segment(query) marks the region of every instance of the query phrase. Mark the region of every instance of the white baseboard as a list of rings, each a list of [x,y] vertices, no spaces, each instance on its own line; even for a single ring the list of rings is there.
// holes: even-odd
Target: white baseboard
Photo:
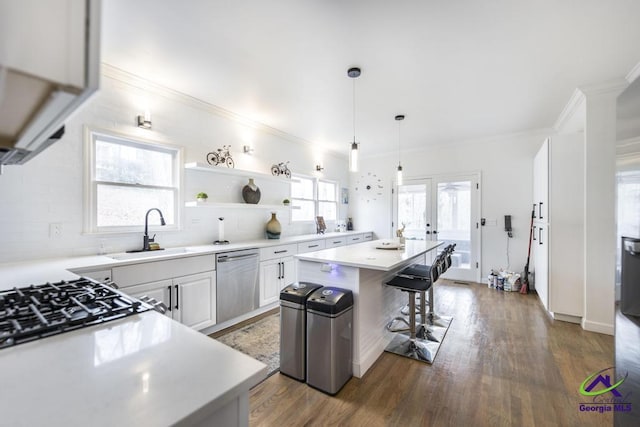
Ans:
[[[558,313],[554,313],[553,316],[555,320],[558,320],[577,324],[581,324],[582,322],[582,318],[577,316],[569,315]]]
[[[581,325],[584,330],[610,335],[614,336],[614,324],[605,324],[605,323],[589,321],[583,318]]]

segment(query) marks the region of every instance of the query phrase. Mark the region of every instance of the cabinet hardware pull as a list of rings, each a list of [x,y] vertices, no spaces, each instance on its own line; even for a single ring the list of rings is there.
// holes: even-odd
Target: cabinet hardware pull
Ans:
[[[537,226],[533,226],[533,231],[532,240],[534,241],[538,240],[536,238],[536,232]]]
[[[274,254],[286,253],[288,250],[281,250],[279,251],[274,251]]]
[[[539,218],[542,219],[543,219],[542,212],[542,208],[543,202],[540,202],[539,205]]]
[[[537,218],[535,214],[536,209],[537,205],[537,203],[534,203],[533,206],[533,218]]]
[[[541,236],[542,232],[542,228],[541,226],[538,230],[538,235],[539,245],[542,245],[543,244]]]
[[[341,243],[341,241],[333,241],[333,244],[337,244]]]
[[[352,241],[356,241],[361,239],[360,238],[352,238]]]
[[[176,295],[176,302],[175,309],[178,310],[179,308],[179,285],[175,285]]]
[[[309,245],[308,248],[312,248],[320,246],[317,244],[315,245]]]
[[[172,291],[171,286],[168,286],[169,297],[169,301],[168,310],[171,311],[172,309]]]
[[[279,264],[279,279],[283,279],[284,277],[284,264],[285,263],[281,262]]]

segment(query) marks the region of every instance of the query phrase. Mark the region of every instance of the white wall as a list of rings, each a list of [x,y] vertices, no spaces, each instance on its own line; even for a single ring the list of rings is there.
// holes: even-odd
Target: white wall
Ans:
[[[140,233],[109,235],[84,234],[84,127],[88,126],[173,144],[184,147],[184,162],[206,162],[206,153],[224,145],[231,145],[236,168],[269,173],[271,164],[289,160],[292,172],[315,175],[315,163],[321,160],[324,166],[323,177],[340,181],[340,187],[348,185],[347,158],[330,153],[320,153],[312,144],[301,142],[276,130],[258,126],[215,107],[147,82],[106,66],[103,70],[101,89],[67,124],[65,137],[24,165],[5,167],[0,179],[0,262],[64,256],[97,254],[101,245],[110,253],[140,247],[142,240],[142,226]],[[270,218],[269,210],[183,208],[183,230],[173,232],[157,230],[157,241],[165,247],[211,243],[218,238],[217,217],[226,217],[225,238],[234,241],[262,238],[265,224]],[[185,200],[192,200],[199,191],[206,191],[212,199],[241,201],[240,191],[246,180],[187,170],[184,174]],[[288,195],[288,185],[256,180],[262,191],[262,203],[275,203]],[[290,225],[287,209],[277,214],[283,226],[283,235],[315,233],[315,224]],[[153,130],[142,130],[133,125],[137,114],[143,114],[147,106],[152,113]],[[49,237],[50,223],[62,223],[62,234],[60,238]],[[255,150],[252,156],[241,153],[244,144],[251,144]],[[341,205],[339,218],[346,218],[348,205]]]
[[[533,158],[548,133],[541,133],[511,136],[438,147],[426,150],[402,153],[402,161],[405,179],[448,173],[459,173],[480,172],[482,192],[481,217],[496,221],[497,226],[484,226],[481,231],[482,241],[481,277],[486,277],[490,269],[507,268],[507,238],[504,229],[504,215],[512,215],[513,237],[509,242],[510,269],[521,273],[526,262],[532,206],[533,168]],[[352,175],[350,190],[356,228],[374,230],[379,237],[390,237],[392,215],[391,208],[391,184],[395,176],[397,153],[381,155],[362,159],[359,173]],[[380,199],[368,202],[354,190],[355,184],[361,176],[374,171],[382,178],[384,185],[383,195]]]

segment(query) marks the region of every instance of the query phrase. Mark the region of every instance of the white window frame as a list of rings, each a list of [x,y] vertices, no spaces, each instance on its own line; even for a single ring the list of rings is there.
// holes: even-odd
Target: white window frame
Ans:
[[[315,200],[316,198],[315,206],[315,210],[317,217],[320,211],[319,207],[321,202],[324,203],[334,203],[335,205],[336,218],[330,220],[325,217],[325,221],[334,222],[338,221],[339,217],[339,193],[338,195],[339,183],[336,181],[327,179],[317,178],[315,184]],[[319,198],[319,183],[325,183],[330,184],[334,186],[334,200],[324,200]]]
[[[292,195],[291,198],[292,205],[294,200],[309,201],[314,203],[314,215],[313,219],[307,220],[294,220],[292,215],[291,223],[299,224],[315,224],[319,211],[319,203],[321,202],[336,203],[336,218],[330,220],[325,218],[325,222],[338,222],[340,212],[339,197],[339,181],[338,181],[299,174],[292,174],[291,181],[292,179],[292,185],[295,180],[304,179],[309,180],[313,182],[313,199],[294,198]],[[335,187],[335,201],[325,200],[319,200],[318,187],[319,182],[323,182],[333,184]],[[292,188],[289,193],[293,194]]]
[[[143,231],[144,223],[144,218],[140,219],[142,225],[118,226],[106,226],[98,227],[97,222],[97,192],[98,184],[111,184],[111,181],[99,181],[95,180],[96,170],[96,140],[100,140],[139,148],[172,153],[173,157],[172,186],[166,187],[138,184],[114,183],[114,185],[137,188],[170,189],[174,191],[174,200],[173,213],[174,223],[163,226],[149,224],[149,231],[176,231],[181,229],[182,221],[183,191],[183,167],[182,163],[183,149],[177,146],[108,130],[104,130],[85,127],[85,234],[106,234],[129,233],[139,233]]]

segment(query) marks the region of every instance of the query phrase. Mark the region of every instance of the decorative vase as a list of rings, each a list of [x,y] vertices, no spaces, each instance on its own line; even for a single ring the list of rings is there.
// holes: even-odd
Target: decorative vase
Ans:
[[[276,217],[276,213],[272,211],[271,215],[271,219],[267,222],[266,227],[266,234],[268,239],[279,239],[281,232],[281,225]]]
[[[353,224],[351,216],[350,218],[349,216],[346,229],[349,231],[352,231],[353,229]]]
[[[260,201],[261,195],[260,189],[254,184],[254,179],[250,178],[248,184],[243,187],[242,192],[242,196],[245,202],[249,204],[256,204]]]

